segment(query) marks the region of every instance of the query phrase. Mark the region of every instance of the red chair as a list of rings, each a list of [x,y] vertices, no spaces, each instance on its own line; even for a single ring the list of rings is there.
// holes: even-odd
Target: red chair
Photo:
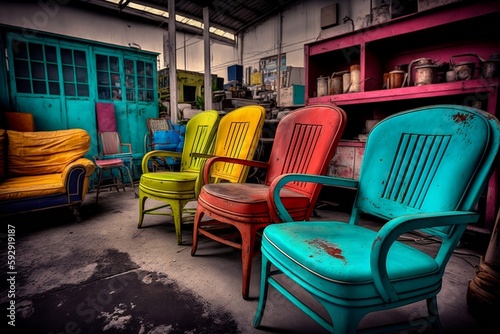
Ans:
[[[287,173],[307,173],[324,175],[331,160],[346,124],[346,115],[342,109],[331,106],[323,105],[319,106],[308,106],[297,110],[287,115],[279,122],[268,162],[232,159],[227,157],[215,157],[208,160],[203,171],[205,184],[200,191],[194,225],[191,255],[196,255],[199,234],[242,251],[242,297],[248,299],[252,259],[256,253],[256,239],[258,232],[268,225],[280,221],[274,207],[269,207],[269,195],[280,176]],[[290,208],[293,217],[297,220],[308,220],[311,214],[322,186],[297,182],[289,185],[280,193],[286,208]],[[248,183],[227,183],[209,184],[209,172],[212,165],[221,161],[229,162],[266,169],[264,184]],[[211,220],[201,220],[206,215],[211,216]]]

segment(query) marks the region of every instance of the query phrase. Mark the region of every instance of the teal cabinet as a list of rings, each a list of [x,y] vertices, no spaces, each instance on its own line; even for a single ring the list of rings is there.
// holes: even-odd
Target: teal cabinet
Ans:
[[[157,53],[126,48],[89,41],[64,38],[42,34],[27,35],[13,31],[6,33],[4,37],[8,58],[8,70],[3,71],[5,80],[9,82],[8,93],[11,109],[15,111],[34,113],[37,130],[53,130],[73,128],[83,128],[90,133],[92,140],[91,148],[87,154],[89,158],[98,153],[97,140],[97,126],[95,108],[95,102],[112,102],[115,107],[117,127],[123,142],[131,143],[134,155],[134,164],[138,167],[144,153],[144,137],[147,131],[146,118],[158,117],[158,92],[156,83],[157,71]]]

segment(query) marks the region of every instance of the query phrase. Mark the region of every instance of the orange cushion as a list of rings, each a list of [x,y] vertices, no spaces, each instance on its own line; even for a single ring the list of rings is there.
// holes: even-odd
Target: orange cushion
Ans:
[[[7,130],[8,138],[8,177],[61,173],[67,164],[79,158],[83,157],[90,147],[90,136],[84,129],[70,129],[68,130],[25,132],[20,132],[11,130]]]
[[[66,190],[64,182],[59,173],[51,174],[36,176],[29,176],[10,178],[6,179],[4,182],[0,183],[0,201],[9,200],[28,198],[42,196],[46,196],[59,193],[64,193]]]

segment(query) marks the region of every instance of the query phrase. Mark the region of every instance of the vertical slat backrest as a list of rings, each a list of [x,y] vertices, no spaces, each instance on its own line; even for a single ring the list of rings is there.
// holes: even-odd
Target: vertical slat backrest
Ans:
[[[346,124],[346,116],[343,110],[334,106],[319,105],[304,107],[289,114],[280,121],[276,130],[273,146],[269,158],[265,184],[270,185],[275,178],[286,173],[296,173],[325,175],[329,164],[333,156]],[[285,187],[292,188],[309,196],[315,201],[320,189],[317,184],[310,183],[292,182]]]
[[[212,148],[219,121],[219,116],[217,111],[213,110],[207,110],[196,115],[187,123],[186,128],[185,140],[182,154],[180,170],[183,171],[187,171],[196,173],[199,172],[206,158],[192,157],[192,153],[210,154]]]
[[[410,110],[388,118],[377,124],[370,133],[366,147],[360,174],[360,183],[354,208],[355,211],[366,212],[387,219],[413,213],[461,210],[473,210],[491,174],[492,162],[484,163],[484,159],[490,159],[495,156],[498,149],[499,125],[487,113],[472,108],[455,105],[440,105]],[[434,231],[438,234],[448,231],[444,229]]]
[[[214,147],[214,155],[244,159],[251,159],[253,158],[258,145],[265,119],[265,108],[257,105],[251,105],[238,108],[230,112],[223,117],[220,122]],[[211,176],[214,182],[220,182],[222,179],[230,182],[245,182],[248,175],[249,167],[236,164],[218,162],[214,164],[211,170]]]
[[[122,153],[120,137],[118,133],[116,132],[100,132],[99,135],[101,146],[102,154],[105,155],[110,155]]]

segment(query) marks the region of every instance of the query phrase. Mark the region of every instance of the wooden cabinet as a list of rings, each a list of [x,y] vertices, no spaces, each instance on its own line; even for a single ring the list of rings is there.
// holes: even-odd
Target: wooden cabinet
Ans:
[[[140,164],[144,151],[144,136],[147,131],[146,119],[158,117],[158,107],[156,73],[157,53],[57,36],[42,33],[25,35],[15,30],[1,33],[7,53],[7,62],[9,71],[2,71],[10,80],[8,87],[8,93],[11,106],[8,108],[14,111],[28,112],[34,115],[37,130],[56,130],[72,128],[82,128],[88,131],[92,139],[92,144],[85,157],[91,158],[98,153],[97,142],[97,129],[95,109],[95,102],[112,102],[115,107],[117,127],[123,142],[131,143],[134,155],[134,163],[140,171]]]
[[[499,100],[498,102],[499,78],[484,78],[481,73],[482,65],[481,59],[486,60],[493,54],[500,53],[500,1],[461,1],[405,16],[360,30],[305,45],[305,91],[306,104],[333,103],[343,108],[348,116],[348,123],[337,155],[356,157],[352,143],[359,134],[365,133],[365,120],[380,119],[397,112],[428,105],[448,103],[478,107],[498,117]],[[332,94],[329,89],[326,95],[318,94],[318,79],[349,71],[352,65],[360,65],[360,87],[358,92]],[[485,195],[482,228],[486,231],[492,231],[500,199],[498,188],[499,171],[497,167]],[[432,84],[414,85],[414,59],[430,58],[434,66],[434,80]],[[445,74],[450,68],[450,62],[453,58],[452,64],[461,61],[474,63],[474,74],[471,79],[451,82],[446,81]],[[400,88],[387,89],[384,77],[398,66],[411,78],[411,82]],[[335,173],[335,160],[329,169],[332,174],[342,172],[338,165]],[[354,161],[348,166],[354,166]]]

